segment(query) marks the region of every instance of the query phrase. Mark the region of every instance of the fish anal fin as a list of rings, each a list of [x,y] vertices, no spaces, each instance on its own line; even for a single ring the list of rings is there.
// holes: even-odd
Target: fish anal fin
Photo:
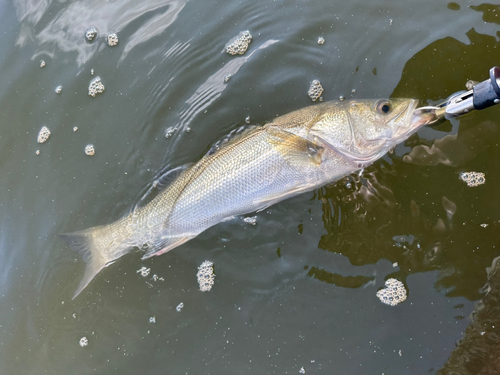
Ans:
[[[289,164],[297,166],[309,166],[314,165],[319,166],[322,162],[322,158],[324,147],[319,144],[304,138],[285,130],[272,126],[265,128],[270,136],[270,142]]]
[[[255,211],[259,212],[270,206],[287,198],[294,196],[311,189],[311,186],[307,185],[300,185],[286,191],[275,194],[270,195],[263,197],[257,201],[253,203],[261,207]]]
[[[189,235],[187,236],[176,236],[168,237],[160,239],[154,243],[150,246],[148,248],[146,252],[141,259],[143,260],[149,258],[153,256],[158,256],[167,252],[177,247],[195,237],[195,235]]]

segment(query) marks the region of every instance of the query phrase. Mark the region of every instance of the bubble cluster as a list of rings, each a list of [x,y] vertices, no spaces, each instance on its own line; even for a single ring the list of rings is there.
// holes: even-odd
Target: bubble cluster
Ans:
[[[226,83],[230,80],[232,76],[231,74],[226,74],[228,75],[225,75],[224,79],[224,83]]]
[[[85,148],[85,154],[89,156],[93,156],[95,154],[95,150],[93,145],[92,144],[88,144]]]
[[[308,96],[313,100],[311,101],[315,101],[319,98],[320,98],[324,90],[319,80],[313,80],[308,91]]]
[[[149,323],[154,323],[152,324],[156,323],[156,320],[155,316],[153,316],[149,318]]]
[[[173,127],[169,127],[171,128],[166,129],[165,134],[165,138],[167,138],[167,139],[171,137],[174,133],[175,129]]]
[[[118,43],[118,38],[116,33],[115,33],[108,35],[107,40],[109,46],[116,46]]]
[[[241,32],[235,37],[230,40],[225,46],[225,50],[228,54],[233,55],[239,54],[242,55],[245,53],[252,39],[251,33],[247,30]]]
[[[181,311],[184,306],[184,303],[182,302],[176,307],[176,311],[179,312]]]
[[[89,88],[89,95],[93,97],[94,97],[98,94],[103,93],[105,89],[104,85],[103,85],[99,76],[97,76],[97,77],[90,81]]]
[[[55,91],[58,95],[59,94],[62,92],[62,86],[58,86],[59,87],[56,87]]]
[[[406,289],[401,281],[393,278],[389,278],[385,283],[385,288],[379,290],[376,295],[380,300],[383,303],[391,306],[395,306],[400,303],[406,300],[407,296]]]
[[[485,183],[485,174],[481,172],[476,172],[470,171],[472,172],[464,172],[460,173],[459,177],[462,181],[466,182],[468,187],[475,187],[481,185]]]
[[[304,367],[301,367],[301,369],[299,371],[300,374],[305,374],[306,372]]]
[[[252,216],[254,217],[247,217],[243,219],[244,222],[255,226],[257,223],[257,216]]]
[[[138,270],[137,269],[136,273],[140,273],[142,277],[147,277],[150,273],[150,268],[147,268],[143,266]]]
[[[43,143],[47,141],[51,133],[49,129],[45,126],[43,126],[39,132],[37,139],[38,144],[39,143]]]
[[[213,263],[207,260],[198,267],[197,278],[200,290],[203,292],[211,290],[214,283],[215,273],[214,275]]]
[[[317,42],[319,45],[323,45],[325,43],[325,39],[321,36],[320,36],[317,41]]]
[[[85,337],[83,337],[79,340],[79,344],[81,347],[85,347],[88,346],[89,341],[88,341],[87,337],[83,336]]]
[[[44,60],[40,60],[40,68],[46,67],[45,66],[46,64]]]
[[[85,36],[87,40],[88,41],[90,42],[94,40],[97,36],[97,29],[93,27],[91,27],[86,31]]]

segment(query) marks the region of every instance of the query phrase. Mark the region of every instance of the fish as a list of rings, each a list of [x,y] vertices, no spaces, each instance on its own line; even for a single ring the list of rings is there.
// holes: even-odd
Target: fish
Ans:
[[[142,259],[163,254],[185,243],[207,229],[226,219],[252,212],[260,211],[280,201],[317,188],[364,168],[380,158],[423,126],[436,121],[435,110],[417,110],[418,99],[368,99],[325,102],[300,109],[278,117],[263,126],[254,126],[237,134],[216,150],[211,150],[195,164],[185,168],[178,168],[169,174],[170,182],[154,199],[113,223],[61,235],[82,257],[86,264],[84,274],[73,297],[78,296],[81,292],[100,271],[137,247],[145,251]]]

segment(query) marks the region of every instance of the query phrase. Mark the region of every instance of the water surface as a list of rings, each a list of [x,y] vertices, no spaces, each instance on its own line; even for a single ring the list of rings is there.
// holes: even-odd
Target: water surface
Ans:
[[[483,299],[492,322],[499,292],[491,278],[488,289],[488,269],[499,254],[500,108],[493,108],[424,129],[359,175],[283,202],[256,214],[255,226],[239,218],[219,224],[168,254],[141,262],[139,251],[127,255],[99,275],[76,300],[70,300],[85,270],[83,261],[56,235],[112,222],[134,208],[160,171],[200,159],[212,144],[250,117],[252,123],[263,124],[276,116],[312,104],[306,93],[312,80],[321,80],[324,100],[346,98],[413,97],[432,104],[463,88],[467,79],[485,80],[489,67],[500,64],[500,6],[476,1],[450,3],[446,1],[286,1],[83,1],[77,2],[24,0],[0,3],[0,261],[0,372],[7,374],[115,374],[297,374],[303,367],[307,374],[400,374],[449,373],[465,354],[451,354],[461,339],[466,351],[479,352],[477,340],[466,341],[470,327],[481,326],[478,336],[488,338],[487,351],[499,344],[497,330],[471,317],[477,303]],[[381,304],[375,294],[390,276],[405,282],[409,299],[394,308]],[[195,272],[204,259],[215,263],[216,281],[211,293],[199,292]],[[248,51],[241,57],[223,53],[224,44],[244,29],[254,35]],[[463,170],[485,172],[486,184],[470,189],[458,177]],[[88,94],[89,81],[99,75],[106,91],[92,99]],[[45,144],[37,144],[37,133],[45,125],[53,132]],[[83,35],[91,25],[99,30],[97,39],[88,44]],[[119,38],[118,46],[108,47],[104,38],[113,31]],[[93,143],[96,153],[92,158],[84,154],[85,145]],[[148,277],[136,272],[142,267],[151,269]],[[80,338],[87,337],[89,346],[80,347]],[[459,364],[466,374],[479,372]],[[316,44],[321,35],[326,43]]]

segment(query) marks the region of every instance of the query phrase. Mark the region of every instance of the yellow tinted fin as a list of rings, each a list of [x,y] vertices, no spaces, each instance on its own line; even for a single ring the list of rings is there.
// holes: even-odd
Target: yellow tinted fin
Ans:
[[[167,237],[160,239],[149,247],[148,249],[141,259],[143,260],[153,256],[157,256],[163,254],[195,237],[195,235],[188,235],[183,237],[181,236],[177,236]]]
[[[266,130],[270,136],[269,143],[272,144],[275,148],[284,158],[290,165],[300,166],[309,165],[314,165],[319,166],[322,162],[322,156],[324,148],[318,144],[284,130],[279,129],[275,127],[268,127]]]

